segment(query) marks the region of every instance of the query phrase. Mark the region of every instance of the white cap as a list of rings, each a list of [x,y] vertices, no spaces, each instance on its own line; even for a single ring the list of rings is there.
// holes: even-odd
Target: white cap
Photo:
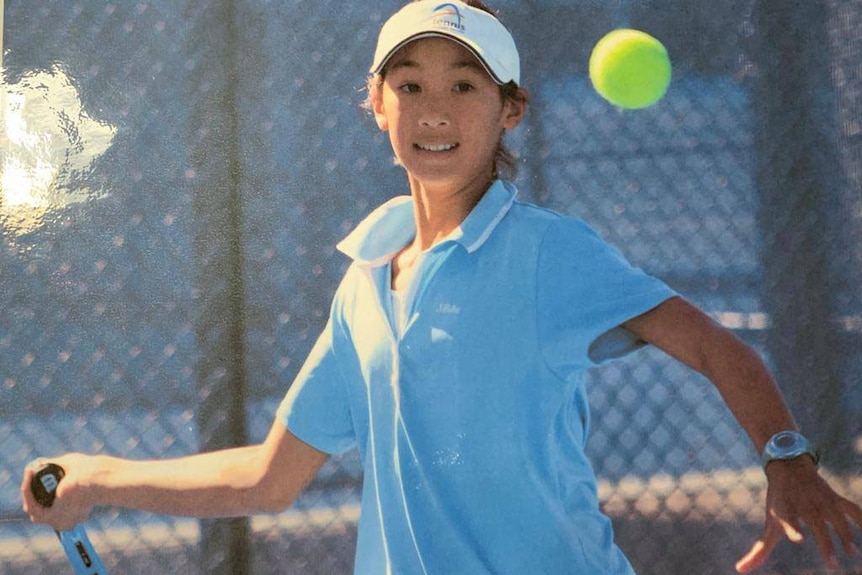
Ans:
[[[520,83],[520,62],[517,47],[510,33],[495,16],[459,1],[445,2],[438,0],[422,0],[409,3],[390,18],[381,29],[371,71],[372,75],[379,73],[388,61],[400,48],[417,39],[431,37],[443,37],[457,41],[468,49],[478,58],[495,82],[501,85],[510,82]]]

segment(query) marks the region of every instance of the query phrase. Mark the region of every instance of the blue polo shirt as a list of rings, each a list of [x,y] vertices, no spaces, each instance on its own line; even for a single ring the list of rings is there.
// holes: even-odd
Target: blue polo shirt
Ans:
[[[614,543],[610,521],[600,512],[594,473],[583,452],[590,418],[583,379],[586,369],[644,345],[620,324],[651,309],[676,294],[662,282],[632,267],[582,221],[515,200],[515,186],[498,180],[455,232],[423,254],[408,300],[403,329],[394,329],[390,293],[390,261],[415,236],[412,199],[400,196],[379,207],[338,246],[353,260],[335,295],[328,323],[281,405],[277,417],[296,437],[329,454],[357,447],[365,471],[354,573],[361,574],[632,574],[631,566]]]

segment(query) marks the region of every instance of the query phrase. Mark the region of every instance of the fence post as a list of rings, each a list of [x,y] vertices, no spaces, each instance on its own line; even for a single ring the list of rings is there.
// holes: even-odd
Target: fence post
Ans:
[[[236,31],[232,1],[223,0],[218,2],[190,3],[187,16],[194,23],[187,48],[190,94],[190,164],[187,175],[191,182],[194,223],[194,251],[196,271],[196,310],[195,329],[199,355],[196,366],[199,393],[198,420],[201,452],[246,445],[244,338],[244,297],[241,230],[240,168],[236,103]],[[250,572],[250,528],[247,518],[201,521],[201,571],[214,575],[242,575]]]
[[[756,179],[761,196],[759,219],[763,237],[762,263],[765,290],[764,304],[770,317],[768,344],[776,375],[800,426],[826,451],[826,463],[835,468],[851,464],[852,452],[848,430],[842,362],[847,340],[841,336],[836,305],[841,278],[834,257],[845,243],[840,224],[841,170],[835,143],[835,95],[832,85],[827,28],[828,6],[823,0],[798,0],[782,2],[764,1],[757,3],[754,26],[759,40],[754,43],[757,77],[754,96],[758,161]]]

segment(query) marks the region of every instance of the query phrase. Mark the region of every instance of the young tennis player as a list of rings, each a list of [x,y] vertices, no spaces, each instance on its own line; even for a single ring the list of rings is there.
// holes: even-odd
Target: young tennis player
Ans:
[[[281,511],[289,505],[330,455],[357,447],[365,470],[354,572],[361,574],[430,574],[527,573],[632,574],[632,567],[614,543],[610,521],[600,511],[594,474],[584,454],[589,418],[584,382],[585,370],[651,343],[711,379],[766,461],[769,484],[765,532],[736,567],[745,573],[763,564],[783,536],[800,542],[805,524],[829,566],[838,565],[829,530],[834,530],[846,552],[854,556],[853,524],[862,524],[861,508],[836,494],[817,474],[816,456],[799,432],[763,362],[746,346],[658,280],[634,268],[579,220],[517,201],[514,185],[499,179],[503,133],[519,126],[529,101],[520,83],[519,56],[510,32],[478,2],[423,0],[406,5],[382,27],[372,67],[369,102],[378,126],[388,133],[394,153],[406,172],[410,195],[395,198],[377,209],[338,246],[353,261],[335,295],[328,323],[281,405],[269,436],[261,445],[194,456],[177,461],[139,462],[76,454],[55,459],[68,472],[52,509],[39,508],[28,492],[29,470],[21,486],[26,509],[33,519],[63,529],[87,518],[94,505],[113,505],[186,516],[229,516]]]

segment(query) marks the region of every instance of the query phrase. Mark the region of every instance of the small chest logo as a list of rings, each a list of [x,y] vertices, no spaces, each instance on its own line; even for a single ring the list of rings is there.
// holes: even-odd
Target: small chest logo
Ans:
[[[455,315],[460,313],[460,307],[454,304],[446,303],[440,303],[437,307],[436,312],[442,314]]]

